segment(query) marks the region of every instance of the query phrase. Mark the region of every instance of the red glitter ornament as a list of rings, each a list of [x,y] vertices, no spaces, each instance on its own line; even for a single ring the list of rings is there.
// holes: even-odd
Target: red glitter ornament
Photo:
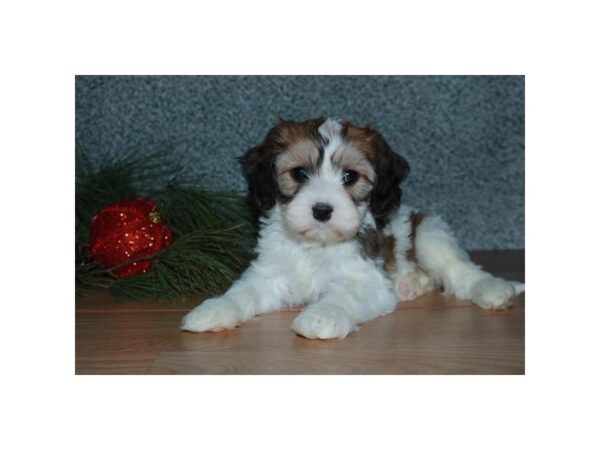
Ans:
[[[93,217],[90,230],[90,251],[92,259],[102,267],[110,270],[117,277],[124,278],[148,272],[152,266],[150,258],[159,252],[163,248],[171,245],[173,241],[171,228],[161,218],[156,206],[153,202],[141,198],[133,200],[119,202],[105,207]]]

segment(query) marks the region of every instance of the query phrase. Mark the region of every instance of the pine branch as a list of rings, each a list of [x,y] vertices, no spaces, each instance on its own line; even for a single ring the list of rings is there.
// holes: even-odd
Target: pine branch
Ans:
[[[144,301],[160,299],[183,299],[195,294],[216,295],[228,287],[239,274],[249,260],[255,232],[244,200],[239,193],[212,192],[198,188],[198,180],[185,180],[180,176],[181,169],[168,160],[169,152],[158,152],[143,159],[131,154],[104,163],[101,167],[94,169],[82,147],[78,145],[76,151],[76,278],[77,294],[81,295],[97,286],[108,287],[117,299]],[[113,268],[103,269],[90,260],[88,244],[89,228],[93,216],[102,208],[116,202],[145,196],[156,203],[162,216],[173,230],[174,243],[152,258],[153,266],[148,273],[128,278],[117,278],[112,275]]]

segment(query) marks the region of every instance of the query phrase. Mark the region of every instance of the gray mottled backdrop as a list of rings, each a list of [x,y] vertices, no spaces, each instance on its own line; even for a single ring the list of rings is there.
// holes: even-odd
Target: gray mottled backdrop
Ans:
[[[370,124],[379,129],[394,149],[405,156],[411,164],[412,171],[405,185],[404,202],[442,215],[450,222],[461,242],[470,249],[524,248],[524,77],[517,76],[223,76],[143,76],[76,76],[76,134],[78,141],[90,151],[97,162],[111,153],[127,151],[151,152],[167,146],[175,148],[175,157],[184,162],[191,173],[203,175],[209,188],[241,190],[245,188],[236,159],[247,149],[259,143],[278,116],[288,119],[305,119],[318,116],[343,118],[359,125]]]

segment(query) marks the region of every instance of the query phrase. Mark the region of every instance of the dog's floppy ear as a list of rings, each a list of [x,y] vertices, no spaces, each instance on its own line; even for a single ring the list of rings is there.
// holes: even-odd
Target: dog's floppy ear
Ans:
[[[374,150],[374,156],[373,163],[376,175],[376,182],[371,196],[370,209],[378,227],[384,227],[389,221],[389,215],[399,207],[402,193],[400,185],[406,178],[410,170],[408,162],[401,156],[393,151],[380,133],[375,131],[371,138],[371,144]]]
[[[267,141],[260,145],[252,148],[243,155],[240,159],[242,169],[248,185],[248,196],[250,204],[255,210],[255,213],[264,213],[269,210],[275,205],[278,193],[278,188],[275,176],[275,153]]]

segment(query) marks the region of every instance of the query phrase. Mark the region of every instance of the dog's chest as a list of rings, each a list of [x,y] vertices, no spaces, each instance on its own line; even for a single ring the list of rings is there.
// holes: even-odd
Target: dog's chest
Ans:
[[[361,254],[360,247],[356,241],[350,241],[327,246],[315,245],[308,245],[304,243],[287,240],[268,240],[261,243],[259,256],[264,267],[269,267],[268,271],[274,277],[285,279],[289,287],[291,303],[315,300],[334,283],[343,282],[369,270],[376,270],[373,260],[366,260]]]

